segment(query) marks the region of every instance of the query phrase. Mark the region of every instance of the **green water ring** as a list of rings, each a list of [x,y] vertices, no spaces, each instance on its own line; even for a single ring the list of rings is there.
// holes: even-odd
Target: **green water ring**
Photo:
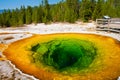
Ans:
[[[80,71],[81,70],[88,68],[95,58],[97,54],[97,50],[93,43],[89,41],[76,39],[56,39],[46,42],[34,45],[31,49],[33,53],[32,56],[32,57],[34,61],[34,63],[40,64],[39,63],[45,66],[46,67],[51,67],[55,70],[59,72],[66,72],[67,74],[70,73],[75,73]]]

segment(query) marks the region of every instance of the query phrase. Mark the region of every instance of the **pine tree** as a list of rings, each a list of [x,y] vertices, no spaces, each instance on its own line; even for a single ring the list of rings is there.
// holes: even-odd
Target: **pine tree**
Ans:
[[[11,19],[10,18],[11,23],[10,21],[11,26],[16,27],[18,26],[18,20],[19,14],[18,16],[19,10],[17,8],[16,10],[12,10]]]
[[[111,17],[116,17],[117,16],[115,12],[114,1],[115,0],[110,0],[106,1],[106,15],[110,16]]]
[[[90,1],[88,0],[82,0],[80,8],[80,18],[84,21],[86,22],[87,21],[91,19],[92,17],[92,13],[93,13],[92,9],[93,9]]]
[[[59,13],[60,8],[59,10],[59,5],[57,3],[56,5],[52,5],[52,7],[50,11],[51,11],[51,15],[52,19],[53,22],[57,22],[59,19],[60,11]]]
[[[92,13],[90,14],[92,14],[91,17],[92,20],[94,20],[96,19],[93,19],[93,15],[94,17],[93,13],[95,9],[97,1],[96,3],[96,0],[90,0],[90,4],[91,10]]]
[[[117,16],[116,17],[120,18],[120,0],[114,0],[114,4],[116,11],[115,11]]]
[[[79,17],[79,8],[80,4],[79,6],[79,0],[74,0],[73,3],[73,8],[75,16],[76,21]]]
[[[74,0],[66,0],[66,4],[65,9],[66,9],[65,14],[65,20],[69,22],[73,22],[72,23],[76,21],[77,20],[79,15],[78,16],[79,10],[79,1],[77,0],[72,1]]]
[[[44,13],[43,10],[43,6],[41,5],[39,5],[38,10],[38,20],[39,24],[41,22],[43,22],[43,17]]]
[[[23,26],[25,23],[25,7],[23,6],[21,6],[20,10],[18,16],[19,14],[18,20],[18,24],[19,26]]]
[[[94,13],[93,11],[92,19],[95,20],[97,18],[101,18],[105,15],[105,11],[103,10],[107,10],[105,8],[105,4],[104,0],[98,0],[96,5],[95,8]]]
[[[2,14],[0,14],[0,27],[4,26],[2,24],[3,19],[2,21]]]
[[[31,10],[33,10],[32,13],[32,22],[36,24],[37,22],[38,24],[38,18],[39,20],[38,14],[39,16],[38,11],[38,7],[35,7]]]
[[[26,10],[26,24],[28,24],[32,23],[32,7],[28,6]]]
[[[51,20],[50,7],[48,1],[49,0],[44,0],[44,11],[43,22],[46,23],[50,21]]]
[[[1,20],[2,27],[6,27],[6,13],[7,13],[5,9],[1,16],[2,22]]]
[[[4,12],[2,14],[0,14],[0,25],[1,27],[6,27],[5,23],[6,24],[6,13]],[[5,11],[5,10],[4,10]]]
[[[9,10],[7,10],[6,15],[6,20],[5,25],[6,27],[10,27],[12,25],[10,24],[11,20],[10,22],[11,16],[11,11]]]

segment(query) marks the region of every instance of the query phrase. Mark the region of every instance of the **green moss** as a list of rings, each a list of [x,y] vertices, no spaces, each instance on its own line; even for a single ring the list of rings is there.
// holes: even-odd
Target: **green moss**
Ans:
[[[35,63],[41,63],[46,66],[50,66],[57,70],[58,71],[63,71],[72,72],[84,69],[90,66],[90,65],[93,61],[94,60],[96,55],[97,55],[96,50],[96,48],[95,48],[93,43],[89,41],[84,40],[72,39],[58,39],[60,40],[56,39],[58,40],[54,40],[47,42],[39,44],[36,45],[32,47],[32,49],[31,50],[35,53],[32,55],[33,59],[34,57]]]

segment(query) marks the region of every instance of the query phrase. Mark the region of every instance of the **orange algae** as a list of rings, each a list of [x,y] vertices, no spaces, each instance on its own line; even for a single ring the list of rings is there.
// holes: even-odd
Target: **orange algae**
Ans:
[[[7,45],[5,44],[0,44],[0,51],[2,54],[3,49],[4,51],[6,47],[7,49]],[[4,55],[1,54],[0,56],[0,60],[6,60],[6,58],[2,56]]]
[[[7,45],[5,44],[0,44],[0,49],[1,53],[6,47],[7,49]]]
[[[44,80],[89,80],[87,79],[96,80],[105,80],[116,79],[120,74],[120,42],[112,38],[104,36],[92,34],[82,34],[68,33],[64,34],[60,33],[62,34],[52,34],[40,35],[36,35],[32,36],[32,37],[17,41],[9,45],[9,47],[3,52],[5,56],[6,56],[8,60],[11,60],[13,64],[15,64],[17,68],[18,68],[22,71],[26,73],[34,76],[39,79]],[[60,72],[58,72],[54,69],[47,69],[52,67],[46,67],[41,64],[41,63],[38,65],[35,64],[31,57],[32,53],[33,52],[29,50],[33,47],[31,46],[33,46],[39,43],[39,44],[50,41],[54,39],[58,39],[62,38],[72,38],[76,39],[85,40],[95,43],[94,44],[97,48],[97,55],[93,62],[92,63],[89,67],[88,69],[84,69],[77,73],[63,74]]]

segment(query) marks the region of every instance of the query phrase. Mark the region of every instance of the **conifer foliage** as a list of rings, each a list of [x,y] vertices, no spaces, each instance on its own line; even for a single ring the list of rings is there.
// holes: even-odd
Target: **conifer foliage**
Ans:
[[[0,13],[0,27],[11,27],[9,26],[15,27],[24,26],[24,24],[27,24],[36,23],[34,24],[41,23],[60,22],[68,22],[73,23],[78,20],[80,20],[86,22],[90,20],[95,20],[97,18],[101,18],[105,15],[107,15],[111,17],[115,17],[120,18],[120,0],[62,0],[59,2],[55,4],[49,4],[49,1],[47,0],[42,0],[41,4],[38,6],[33,7],[29,6],[27,7],[23,6],[22,5],[20,9],[17,8],[12,10],[4,10],[4,12]]]

